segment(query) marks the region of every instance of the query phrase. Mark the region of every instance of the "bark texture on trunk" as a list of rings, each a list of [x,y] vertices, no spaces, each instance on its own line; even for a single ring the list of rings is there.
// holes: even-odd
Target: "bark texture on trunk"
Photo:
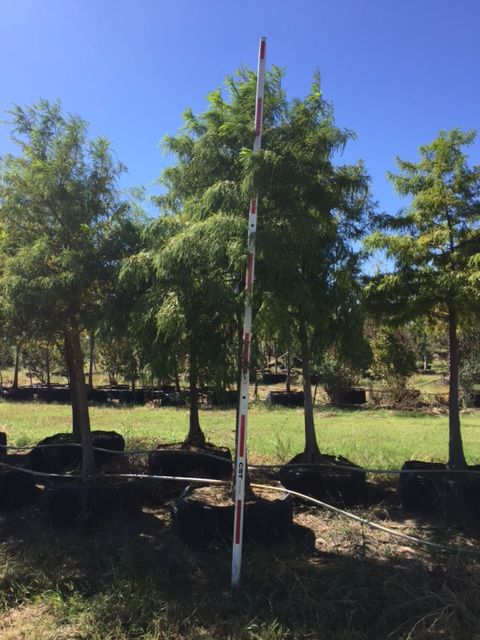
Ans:
[[[65,346],[67,363],[70,373],[70,387],[72,402],[72,414],[74,433],[75,437],[78,438],[82,446],[82,477],[86,478],[94,473],[95,469],[93,448],[90,427],[87,393],[83,365],[83,355],[80,340],[80,332],[76,329],[71,329],[65,333]]]
[[[449,373],[449,452],[448,465],[457,468],[466,468],[466,462],[464,453],[460,426],[459,407],[459,393],[458,372],[459,364],[457,326],[457,316],[456,311],[453,306],[449,306],[449,356],[450,360]]]
[[[195,349],[191,346],[190,353],[189,384],[189,431],[185,443],[192,446],[203,447],[205,446],[205,437],[200,427],[198,407],[198,392],[197,388],[198,380],[198,368],[197,355]]]
[[[304,417],[305,441],[304,458],[305,462],[311,462],[321,457],[320,449],[319,449],[316,437],[314,421],[311,387],[310,352],[307,330],[305,323],[301,319],[299,327],[299,333],[302,363],[303,390],[304,394]]]

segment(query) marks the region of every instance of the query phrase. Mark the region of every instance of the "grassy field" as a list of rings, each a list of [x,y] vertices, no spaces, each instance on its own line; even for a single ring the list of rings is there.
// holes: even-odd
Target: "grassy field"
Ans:
[[[415,546],[385,533],[317,508],[296,505],[293,535],[268,548],[247,544],[244,550],[241,590],[230,589],[231,548],[221,541],[213,551],[195,551],[181,543],[172,531],[168,503],[118,514],[86,531],[55,533],[43,515],[40,495],[37,504],[0,514],[0,640],[435,640],[480,640],[480,529],[404,515],[395,491],[388,487],[383,500],[373,506],[356,509],[355,513],[393,529],[474,552],[442,553]],[[365,409],[356,411],[321,409],[315,411],[319,441],[324,452],[340,454],[369,467],[398,467],[406,458],[445,459],[447,448],[447,416]],[[187,427],[187,409],[156,408],[91,408],[92,428],[117,430],[125,436],[129,447],[182,440]],[[287,458],[302,448],[302,410],[272,409],[258,403],[251,408],[249,449],[254,460],[271,462]],[[49,434],[70,430],[70,407],[29,403],[0,403],[0,430],[6,430],[11,444],[30,445]],[[233,447],[235,411],[201,410],[201,421],[210,441]],[[480,462],[480,411],[461,416],[468,462]]]
[[[433,460],[446,460],[448,447],[448,416],[432,413],[391,411],[378,409],[347,410],[323,408],[316,410],[316,426],[320,447],[326,453],[342,455],[363,466],[381,468],[396,468],[408,459]],[[183,440],[188,424],[188,409],[136,407],[132,408],[91,407],[91,429],[118,430],[126,439],[127,447],[150,446]],[[249,448],[253,459],[275,461],[288,459],[303,448],[303,414],[301,409],[270,408],[262,403],[252,405],[249,424]],[[0,430],[7,431],[9,443],[19,446],[34,444],[47,435],[70,430],[71,416],[69,406],[34,403],[13,403],[0,401]],[[235,414],[233,410],[206,409],[201,411],[201,422],[208,440],[216,444],[233,448],[234,444]],[[462,415],[462,429],[466,455],[469,463],[480,463],[480,411],[471,410]]]

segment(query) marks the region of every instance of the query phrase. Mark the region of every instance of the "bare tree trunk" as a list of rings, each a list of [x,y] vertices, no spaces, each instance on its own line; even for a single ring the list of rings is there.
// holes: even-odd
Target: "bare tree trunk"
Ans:
[[[286,371],[286,392],[288,395],[291,391],[291,358],[290,349],[288,349],[286,355],[287,362],[285,363],[287,364]]]
[[[16,344],[15,359],[15,363],[13,380],[12,384],[12,388],[17,391],[18,387],[19,367],[21,348],[21,343]]]
[[[94,360],[94,356],[95,340],[94,333],[92,330],[89,334],[89,363],[88,384],[91,390],[93,388],[93,378]]]
[[[179,378],[178,367],[176,363],[175,368],[174,375],[175,389],[177,393],[180,393],[180,380]]]
[[[198,408],[198,392],[197,388],[198,380],[198,368],[197,355],[193,345],[191,345],[189,357],[190,361],[189,372],[189,402],[190,406],[189,419],[189,431],[185,443],[191,445],[199,447],[205,447],[205,437],[200,426]]]
[[[46,371],[46,380],[47,388],[50,388],[51,384],[50,367],[50,350],[48,345],[48,343],[45,351]]]
[[[316,437],[314,421],[311,387],[310,351],[306,326],[304,321],[300,319],[299,332],[302,362],[303,389],[304,393],[304,418],[305,438],[304,461],[311,462],[317,459],[321,456]]]
[[[460,425],[458,390],[459,392],[458,373],[458,352],[457,319],[456,311],[451,304],[449,307],[449,354],[450,358],[449,377],[449,452],[448,465],[457,468],[466,468],[467,465],[464,454]]]
[[[71,329],[65,333],[65,348],[67,367],[69,369],[70,387],[72,406],[72,419],[74,438],[82,444],[82,477],[85,479],[93,474],[95,470],[93,449],[89,417],[87,394],[83,365],[83,355],[80,340],[80,332],[76,329]]]

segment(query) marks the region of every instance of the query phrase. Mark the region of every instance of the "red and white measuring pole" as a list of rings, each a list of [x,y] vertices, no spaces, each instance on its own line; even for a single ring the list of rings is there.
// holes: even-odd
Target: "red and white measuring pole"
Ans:
[[[245,493],[247,425],[248,421],[249,379],[250,353],[252,330],[252,299],[254,278],[255,256],[255,236],[257,224],[257,212],[258,196],[251,197],[248,220],[247,261],[245,292],[245,306],[243,332],[242,369],[241,373],[240,398],[237,429],[235,480],[235,504],[232,559],[232,574],[231,583],[233,587],[238,586],[240,581],[243,538],[243,528]],[[254,122],[255,130],[255,136],[253,148],[254,152],[260,151],[261,147],[265,76],[266,37],[260,38],[258,61],[255,118]]]

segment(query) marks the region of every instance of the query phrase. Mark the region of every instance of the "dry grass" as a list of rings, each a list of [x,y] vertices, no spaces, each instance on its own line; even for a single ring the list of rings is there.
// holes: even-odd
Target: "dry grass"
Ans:
[[[421,640],[442,638],[448,640],[478,640],[480,629],[480,563],[474,556],[432,554],[374,530],[315,508],[297,507],[293,537],[271,548],[247,545],[244,552],[242,589],[230,590],[230,549],[228,543],[210,551],[194,551],[183,545],[171,532],[168,505],[159,505],[133,515],[119,515],[114,521],[100,522],[92,532],[55,534],[44,520],[38,505],[0,516],[0,639],[28,638],[35,640],[193,640],[214,638],[236,640]],[[438,522],[404,519],[395,499],[387,493],[383,503],[360,513],[393,528],[436,540],[478,548],[480,530],[447,528]]]

